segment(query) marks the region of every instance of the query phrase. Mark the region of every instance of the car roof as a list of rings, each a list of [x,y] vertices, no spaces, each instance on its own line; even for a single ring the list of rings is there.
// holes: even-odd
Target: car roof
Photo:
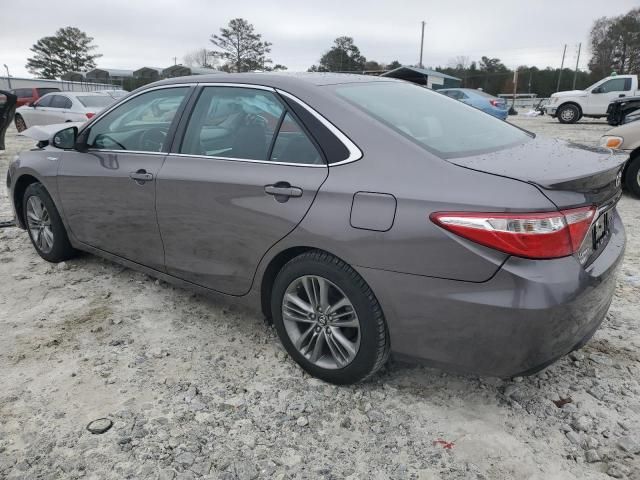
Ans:
[[[272,72],[268,73],[235,73],[223,75],[218,74],[183,76],[185,77],[176,77],[155,82],[155,85],[178,83],[246,83],[263,85],[268,86],[277,86],[285,84],[297,84],[306,83],[319,86],[324,85],[350,83],[362,82],[389,81],[396,81],[398,80],[385,77],[372,76],[357,74],[322,72]]]

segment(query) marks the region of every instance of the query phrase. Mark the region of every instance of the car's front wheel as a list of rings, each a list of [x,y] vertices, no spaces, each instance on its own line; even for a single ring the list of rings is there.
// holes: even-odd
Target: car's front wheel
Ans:
[[[22,132],[27,129],[27,126],[25,121],[22,116],[18,114],[18,115],[15,116],[14,120],[16,128],[18,132]]]
[[[558,110],[556,114],[558,119],[560,123],[567,124],[576,123],[580,119],[581,115],[580,109],[576,106],[571,104],[561,106]]]
[[[630,162],[626,170],[625,175],[625,184],[628,190],[634,195],[640,199],[640,155],[637,155],[628,162]]]
[[[38,254],[44,259],[50,262],[57,263],[68,259],[74,256],[75,252],[69,241],[64,225],[56,208],[50,196],[42,184],[37,182],[31,184],[26,188],[23,198],[23,210],[25,222],[31,241]]]
[[[382,309],[370,288],[358,273],[346,263],[327,253],[319,251],[309,251],[289,261],[278,274],[273,285],[271,303],[272,317],[279,336],[286,350],[297,363],[311,375],[335,384],[350,384],[364,380],[376,372],[387,361],[390,345],[388,332]]]

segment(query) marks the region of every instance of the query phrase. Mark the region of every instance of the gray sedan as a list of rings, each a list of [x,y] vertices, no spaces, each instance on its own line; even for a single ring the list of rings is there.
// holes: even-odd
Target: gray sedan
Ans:
[[[18,224],[27,229],[37,253],[48,262],[70,259],[77,250],[87,251],[200,292],[254,307],[272,320],[287,351],[310,374],[339,385],[364,380],[384,365],[390,353],[453,369],[503,377],[534,372],[585,343],[603,321],[614,292],[616,272],[625,248],[625,233],[616,210],[625,155],[539,138],[438,93],[393,79],[333,74],[241,74],[175,78],[141,88],[81,126],[60,126],[36,149],[23,152],[10,166],[7,180]]]

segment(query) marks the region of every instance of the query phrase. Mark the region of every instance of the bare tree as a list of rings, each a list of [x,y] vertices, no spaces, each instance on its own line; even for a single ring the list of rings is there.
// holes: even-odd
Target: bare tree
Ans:
[[[220,60],[208,50],[205,48],[200,49],[196,49],[186,53],[183,57],[183,64],[190,67],[197,67],[210,68],[217,69],[220,65]]]

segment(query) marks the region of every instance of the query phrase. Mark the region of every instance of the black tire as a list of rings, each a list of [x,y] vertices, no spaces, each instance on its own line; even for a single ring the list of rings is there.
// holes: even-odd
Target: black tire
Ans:
[[[76,254],[76,250],[71,246],[63,223],[52,199],[44,187],[41,183],[36,182],[31,184],[26,189],[22,201],[22,205],[24,220],[31,241],[38,254],[44,259],[50,262],[55,263],[61,262],[70,259]],[[28,202],[31,197],[35,197],[40,200],[46,209],[48,221],[53,237],[52,245],[50,249],[42,248],[36,240],[38,234],[27,217],[28,207]]]
[[[18,115],[15,115],[14,121],[16,128],[18,132],[21,132],[27,129],[26,123],[21,115],[17,114]]]
[[[640,155],[629,160],[629,164],[626,169],[625,174],[624,183],[627,189],[636,197],[640,198]]]
[[[305,253],[289,261],[280,271],[276,277],[272,290],[271,307],[273,322],[282,343],[289,354],[303,369],[313,376],[334,384],[351,384],[365,380],[379,370],[388,360],[390,348],[389,334],[382,310],[373,292],[359,274],[345,262],[325,252],[314,250]],[[307,275],[322,277],[338,287],[352,304],[360,325],[360,341],[358,350],[351,362],[341,368],[323,368],[313,363],[297,350],[288,334],[283,321],[282,304],[286,290],[295,280]]]
[[[568,105],[563,105],[557,110],[556,115],[560,123],[567,124],[572,124],[577,122],[581,117],[581,113],[579,108],[575,105],[571,104],[566,104]]]

